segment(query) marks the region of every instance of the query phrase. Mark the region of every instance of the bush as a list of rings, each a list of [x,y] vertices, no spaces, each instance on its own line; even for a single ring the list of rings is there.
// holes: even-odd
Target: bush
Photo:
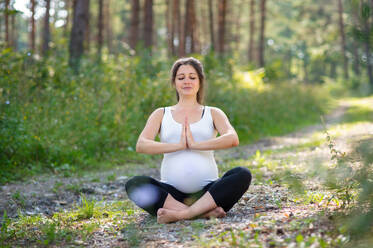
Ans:
[[[87,58],[82,59],[79,73],[75,74],[68,67],[67,58],[57,56],[43,60],[20,53],[15,53],[8,49],[1,51],[0,62],[0,147],[0,183],[21,178],[25,175],[37,173],[46,169],[56,173],[62,172],[67,175],[77,169],[98,166],[104,162],[119,158],[123,161],[133,158],[136,140],[151,112],[156,108],[175,104],[175,94],[169,83],[169,72],[173,61],[145,55],[131,57],[123,55],[108,57],[106,62],[98,63]],[[245,88],[240,80],[234,77],[236,67],[230,58],[218,59],[212,53],[200,58],[204,64],[209,84],[207,92],[206,104],[221,107],[227,114],[240,135],[241,142],[250,142],[264,136],[284,133],[316,120],[325,109],[328,101],[328,96],[316,88],[299,85],[265,85],[259,88]]]

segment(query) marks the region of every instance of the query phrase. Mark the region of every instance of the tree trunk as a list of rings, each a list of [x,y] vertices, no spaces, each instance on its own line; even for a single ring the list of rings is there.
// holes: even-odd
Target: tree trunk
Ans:
[[[371,60],[371,47],[370,43],[371,41],[370,36],[370,32],[371,26],[369,22],[369,20],[364,20],[364,30],[365,34],[364,45],[366,56],[367,62],[367,70],[369,81],[370,87],[371,92],[373,92],[373,72]]]
[[[360,65],[359,48],[361,40],[357,40],[356,37],[353,41],[353,46],[354,64],[354,68],[353,68],[355,75],[359,76],[360,72]],[[361,25],[360,22],[358,15],[358,10],[356,9],[352,9],[351,14],[353,22],[353,26],[359,26]]]
[[[209,33],[208,28],[209,30],[208,14],[207,2],[206,1],[202,2],[199,2],[200,6],[195,9],[200,13],[196,15],[197,19],[197,23],[199,23],[196,36],[200,40],[198,41],[199,45],[199,51],[204,54],[205,54],[206,50],[206,45],[208,38]]]
[[[246,0],[241,0],[241,1],[238,5],[238,12],[235,18],[234,17],[235,23],[235,33],[234,37],[235,39],[236,51],[239,51],[240,47],[240,41],[241,39],[240,35],[241,19],[242,11],[245,3],[244,1]]]
[[[32,12],[31,19],[31,25],[30,42],[30,50],[33,52],[35,52],[35,34],[36,30],[35,23],[35,9],[36,5],[35,0],[31,0],[31,14]]]
[[[5,43],[5,32],[4,34],[4,38],[3,36],[3,19],[5,20],[5,12],[4,13],[4,18],[1,18],[0,19],[0,40],[3,40],[4,39],[4,45]],[[5,24],[4,25],[5,27]]]
[[[185,0],[185,7],[184,24],[184,35],[183,42],[184,40],[184,45],[185,51],[184,49],[184,54],[188,54],[190,51],[190,42],[189,38],[190,28],[190,5],[188,0]]]
[[[185,54],[187,54],[191,53],[192,41],[191,37],[192,23],[191,18],[191,2],[194,0],[186,0],[185,2],[185,6],[184,25],[184,40],[183,38],[185,50]]]
[[[304,77],[304,82],[307,83],[309,82],[308,71],[308,63],[305,58],[303,61]]]
[[[129,44],[131,48],[135,50],[138,42],[138,33],[140,21],[139,17],[140,9],[140,4],[139,0],[132,0],[131,14],[131,18]]]
[[[336,64],[335,62],[331,62],[330,67],[330,77],[332,78],[336,78]]]
[[[373,73],[371,61],[371,56],[370,54],[371,52],[369,40],[365,42],[364,43],[365,47],[365,51],[367,59],[367,71],[370,85],[371,89],[372,92],[373,90]]]
[[[353,50],[354,60],[353,69],[356,76],[358,76],[360,73],[360,60],[359,55],[358,48],[357,44],[353,44]]]
[[[198,0],[197,2],[193,0],[191,2],[191,21],[192,23],[191,38],[192,41],[191,46],[192,53],[200,53],[200,46],[198,32],[198,26],[196,12],[196,7]]]
[[[172,49],[173,47],[172,54],[174,56],[176,56],[176,48],[174,42],[176,38],[176,33],[177,35],[178,44],[180,47],[180,17],[179,0],[174,0],[171,2],[173,2],[172,21],[171,20],[172,28],[172,38],[173,42]]]
[[[42,51],[43,56],[46,56],[48,52],[49,48],[50,34],[49,20],[50,14],[49,15],[50,7],[50,0],[45,0],[46,4],[46,10],[44,20],[43,40]]]
[[[10,41],[9,28],[9,16],[8,11],[9,13],[9,0],[5,0],[5,14],[4,12],[5,18],[5,42],[7,47],[11,46],[10,45]]]
[[[259,49],[259,54],[258,59],[260,68],[265,66],[264,58],[265,40],[265,30],[266,12],[266,0],[261,0],[260,10],[261,14],[260,32]]]
[[[101,60],[102,51],[103,39],[103,23],[104,19],[103,14],[103,0],[99,0],[98,3],[98,20],[97,25],[98,30],[97,41],[97,49],[98,55],[97,53],[98,59],[99,60]]]
[[[165,14],[166,19],[166,23],[167,37],[168,47],[167,52],[168,50],[168,55],[173,55],[174,48],[173,43],[174,33],[174,23],[171,19],[172,8],[172,4],[170,0],[166,0],[166,16]]]
[[[343,15],[343,9],[342,0],[338,0],[338,5],[339,19],[339,23],[341,39],[342,54],[343,58],[344,66],[344,78],[347,79],[348,79],[349,75],[348,74],[348,62],[346,54],[346,45],[344,28]]]
[[[218,16],[218,53],[222,55],[224,53],[225,43],[225,33],[226,15],[227,1],[225,0],[219,0],[219,4],[218,7],[219,11]]]
[[[16,13],[13,13],[11,16],[11,31],[12,29],[11,36],[11,44],[14,50],[17,50],[17,36],[16,19]]]
[[[144,9],[144,26],[143,31],[144,43],[145,47],[150,49],[151,52],[151,48],[153,45],[153,0],[145,0]]]
[[[110,10],[110,0],[106,0],[105,2],[104,0],[104,30],[106,31],[105,38],[106,43],[108,48],[109,53],[111,54],[114,52],[113,49],[113,35],[112,28],[110,20],[111,15]]]
[[[90,49],[91,37],[91,30],[90,19],[90,15],[89,6],[88,9],[87,15],[88,17],[86,23],[86,30],[84,38],[85,45],[84,49],[89,53]],[[80,0],[74,0],[77,1],[82,1]]]
[[[86,32],[86,28],[88,24],[89,12],[89,0],[75,0],[73,8],[73,23],[70,40],[69,49],[70,56],[69,61],[70,66],[77,70],[79,65],[79,61],[84,51],[84,39]]]
[[[367,30],[366,30],[368,38],[366,40],[366,45],[365,43],[366,48],[367,56],[368,75],[370,84],[370,90],[372,94],[373,92],[373,74],[372,65],[371,46],[371,37],[372,23],[369,23],[369,21],[373,22],[373,20],[367,20]],[[370,4],[371,12],[372,14],[373,4],[373,0],[371,0],[371,6]],[[373,18],[371,13],[370,17]]]
[[[185,49],[184,34],[185,30],[183,28],[183,19],[181,13],[180,2],[179,0],[175,0],[175,8],[177,9],[176,13],[177,17],[178,35],[179,39],[179,50],[178,48],[179,57],[185,56]]]
[[[209,20],[210,36],[211,50],[215,50],[215,40],[214,23],[214,18],[213,7],[212,0],[209,0],[208,2]]]
[[[175,37],[176,28],[174,16],[175,14],[173,10],[174,10],[174,3],[173,1],[169,1],[170,7],[169,5],[168,14],[168,19],[170,23],[171,27],[170,34],[170,52],[172,56],[174,56],[176,55],[175,44],[174,45]]]
[[[184,33],[184,39],[185,53],[187,54],[196,52],[195,51],[194,37],[195,21],[196,17],[195,16],[195,1],[193,0],[188,0],[186,1],[185,2],[185,12]]]
[[[251,0],[250,3],[250,17],[249,15],[250,21],[249,37],[249,41],[248,58],[249,62],[254,62],[254,45],[255,27],[255,0]]]
[[[287,74],[287,75],[289,79],[292,75],[291,71],[292,65],[292,51],[290,48],[288,51],[287,57],[285,61],[288,61]]]

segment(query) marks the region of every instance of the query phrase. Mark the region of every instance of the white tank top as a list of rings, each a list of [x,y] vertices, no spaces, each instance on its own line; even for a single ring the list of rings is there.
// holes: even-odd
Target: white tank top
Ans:
[[[206,151],[185,149],[177,152],[165,153],[163,159],[161,167],[161,181],[169,184],[173,186],[177,189],[185,193],[193,193],[200,190],[210,182],[216,180],[218,177],[218,171],[214,156],[214,150]],[[204,113],[201,119],[197,122],[189,124],[194,140],[197,142],[208,140],[214,138],[216,135],[210,108],[205,105]],[[161,142],[168,143],[179,143],[182,129],[182,125],[173,119],[170,107],[166,107],[164,115],[161,123],[160,138]]]

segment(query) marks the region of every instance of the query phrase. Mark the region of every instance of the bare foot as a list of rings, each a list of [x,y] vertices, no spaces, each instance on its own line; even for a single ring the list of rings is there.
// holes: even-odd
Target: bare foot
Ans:
[[[226,213],[222,207],[216,207],[216,208],[208,212],[201,217],[205,218],[222,218],[226,216]]]
[[[175,222],[182,219],[180,216],[180,211],[170,210],[171,209],[159,208],[157,212],[157,222],[161,224],[169,223],[174,222]]]

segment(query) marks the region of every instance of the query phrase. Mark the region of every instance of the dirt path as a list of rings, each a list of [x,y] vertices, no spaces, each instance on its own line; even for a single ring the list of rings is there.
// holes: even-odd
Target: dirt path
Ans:
[[[330,155],[325,139],[322,124],[317,124],[284,136],[267,138],[252,144],[228,150],[216,152],[217,163],[222,165],[221,172],[236,166],[246,166],[251,169],[254,175],[253,183],[249,190],[224,219],[183,221],[174,224],[162,225],[157,224],[156,220],[136,207],[130,216],[131,221],[114,227],[112,232],[107,231],[107,226],[101,224],[93,231],[86,240],[77,240],[72,244],[96,247],[125,247],[130,246],[157,247],[222,246],[226,247],[235,245],[265,247],[296,246],[302,242],[319,245],[323,242],[330,244],[343,241],[343,236],[336,237],[329,233],[328,218],[327,211],[331,211],[336,205],[325,206],[324,198],[316,182],[307,182],[309,199],[297,199],[298,196],[276,180],[277,172],[284,168],[307,171],[316,164],[329,163]],[[81,199],[81,194],[86,195],[88,199],[107,204],[126,199],[124,185],[129,176],[125,168],[118,168],[107,172],[91,173],[81,177],[66,178],[55,176],[41,176],[22,183],[16,183],[0,186],[0,215],[6,210],[9,216],[13,218],[19,215],[36,215],[41,214],[47,218],[56,212],[74,209]],[[335,138],[338,149],[348,152],[354,142],[368,135],[373,136],[373,123],[366,122],[348,123],[344,121],[344,114],[357,102],[348,101],[340,103],[336,110],[325,118],[325,124]],[[159,177],[158,168],[146,169],[148,175]],[[131,172],[138,175],[144,168],[137,165],[138,171]],[[373,107],[373,98],[360,101],[369,101]],[[300,179],[307,181],[300,173]]]

